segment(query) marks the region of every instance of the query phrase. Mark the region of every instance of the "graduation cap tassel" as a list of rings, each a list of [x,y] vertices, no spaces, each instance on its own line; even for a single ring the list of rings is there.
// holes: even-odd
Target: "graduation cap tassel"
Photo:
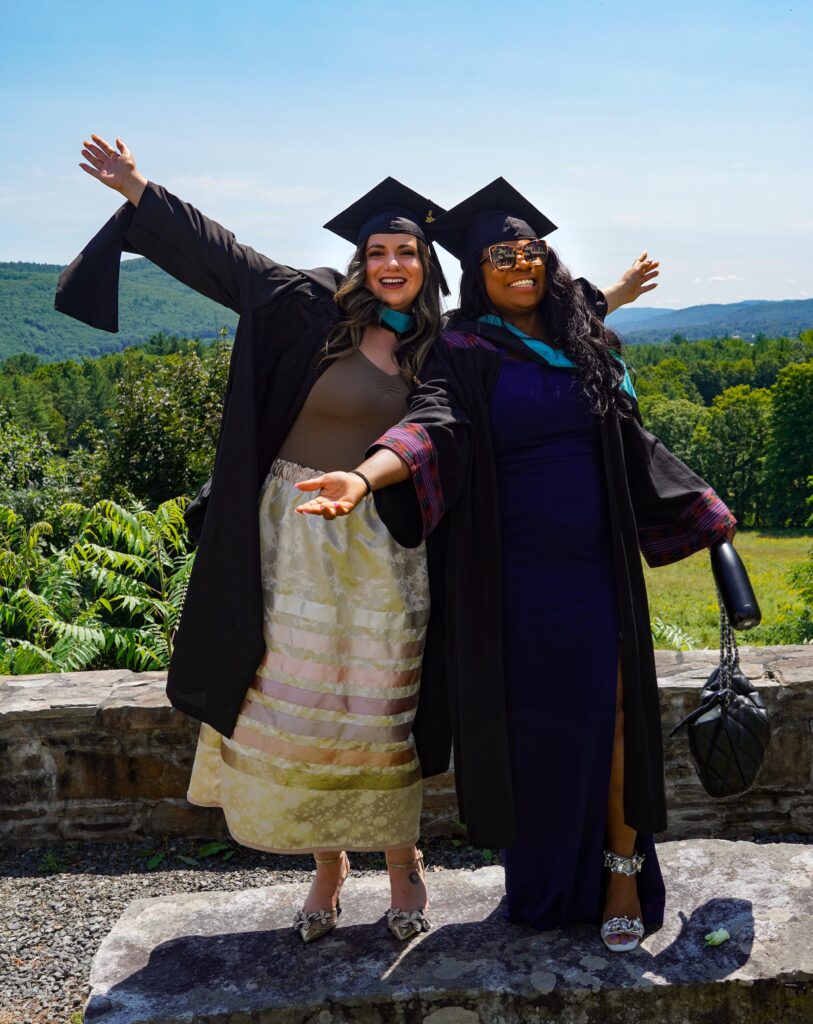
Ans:
[[[437,253],[434,244],[430,242],[428,246],[431,259],[437,270],[439,275],[439,285],[441,293],[444,297],[448,297],[451,293]]]

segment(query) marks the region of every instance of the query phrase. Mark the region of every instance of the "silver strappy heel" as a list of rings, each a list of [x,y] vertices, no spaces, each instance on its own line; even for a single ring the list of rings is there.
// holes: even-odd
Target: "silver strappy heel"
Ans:
[[[340,903],[337,898],[337,903],[335,908],[305,912],[303,908],[297,912],[293,921],[293,927],[299,934],[303,942],[307,944],[325,935],[336,927],[341,911]],[[347,855],[343,850],[337,857],[319,859],[314,854],[314,860],[319,864],[338,863],[341,859],[346,867],[346,871],[340,880],[340,888],[351,872]]]
[[[431,929],[431,922],[424,909],[406,911],[391,907],[386,914],[387,927],[393,936],[400,941],[407,941]],[[419,852],[414,860],[400,864],[387,861],[388,868],[405,869],[419,868],[421,876],[424,879],[423,854]]]
[[[645,933],[643,923],[640,917],[617,916],[605,921],[602,925],[600,931],[601,937],[608,949],[614,952],[626,952],[634,950],[639,944]],[[612,872],[631,877],[640,872],[645,858],[644,854],[637,853],[630,857],[624,858],[610,851],[604,850],[604,866]],[[612,942],[608,941],[611,936],[625,936],[632,936],[625,942]]]

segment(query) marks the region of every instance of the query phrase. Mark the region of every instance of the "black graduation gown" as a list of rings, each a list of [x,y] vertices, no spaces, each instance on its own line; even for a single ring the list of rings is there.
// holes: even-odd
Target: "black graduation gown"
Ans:
[[[119,263],[122,251],[141,254],[198,292],[236,311],[240,317],[233,350],[219,441],[205,516],[198,514],[199,543],[168,676],[167,694],[174,706],[230,736],[242,701],[264,652],[258,513],[260,486],[319,372],[319,351],[339,314],[332,297],[343,275],[326,267],[306,272],[282,265],[237,242],[231,233],[159,186],[150,182],[137,208],[127,202],[60,275],[55,308],[98,329],[117,331]]]
[[[438,504],[446,514],[428,541],[432,611],[422,672],[421,698],[414,729],[425,776],[446,770],[452,745],[460,813],[473,844],[490,848],[512,846],[514,827],[502,660],[500,562],[497,484],[490,428],[490,400],[500,367],[500,354],[483,332],[535,359],[528,349],[506,331],[477,328],[479,337],[461,327],[442,335],[423,370],[424,388],[414,393],[404,425],[422,424],[432,448],[437,432],[435,394],[447,395],[445,432],[453,431],[456,444],[439,446],[435,454]],[[658,832],[666,827],[660,711],[649,613],[640,553],[652,564],[666,564],[709,545],[734,531],[734,518],[709,486],[642,428],[636,404],[630,417],[609,413],[601,425],[604,471],[609,505],[621,625],[620,654],[624,683],[625,737],[625,817],[630,826],[641,832]],[[375,492],[379,514],[397,540],[406,546],[417,543],[426,530],[426,501],[404,495],[408,484]]]

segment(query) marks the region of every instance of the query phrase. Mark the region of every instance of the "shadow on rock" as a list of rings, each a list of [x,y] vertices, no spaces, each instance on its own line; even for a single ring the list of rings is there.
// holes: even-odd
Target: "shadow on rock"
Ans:
[[[411,945],[398,942],[387,933],[384,917],[371,923],[345,924],[312,945],[304,945],[292,928],[274,928],[216,935],[186,935],[162,943],[153,949],[146,964],[89,1002],[86,1020],[103,1022],[108,1013],[136,1004],[155,1011],[216,1012],[267,1010],[293,1005],[317,1007],[345,998],[390,998],[397,993],[435,992],[462,988],[518,992],[527,996],[559,990],[651,986],[654,975],[669,983],[696,984],[719,980],[738,970],[749,959],[754,933],[752,903],[737,899],[711,899],[687,917],[681,914],[682,928],[673,942],[654,955],[641,948],[631,954],[611,954],[601,945],[596,927],[580,927],[544,933],[505,921],[503,903],[494,906],[476,921],[444,924]],[[729,943],[713,948],[704,947],[704,935],[724,925],[732,935]],[[125,969],[132,953],[125,943],[119,955]]]
[[[723,979],[741,968],[749,960],[754,938],[753,906],[750,901],[732,898],[714,898],[696,908],[689,917],[680,911],[681,929],[673,941],[653,956],[640,949],[629,962],[630,973],[655,975],[668,983],[701,983]],[[731,936],[727,942],[715,947],[706,947],[704,936],[721,927],[726,928]]]

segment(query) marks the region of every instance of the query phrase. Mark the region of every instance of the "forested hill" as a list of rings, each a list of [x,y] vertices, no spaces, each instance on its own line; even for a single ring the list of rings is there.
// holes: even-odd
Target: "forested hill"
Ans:
[[[813,299],[768,301],[757,300],[728,304],[707,304],[678,309],[626,306],[608,317],[608,325],[620,333],[628,344],[665,342],[677,333],[689,341],[704,338],[739,336],[750,341],[760,334],[770,337],[794,337],[813,326]]]
[[[122,261],[120,292],[119,333],[113,334],[91,328],[54,310],[54,297],[61,266],[30,263],[0,263],[0,360],[17,353],[34,353],[46,362],[106,354],[148,339],[158,333],[205,339],[216,337],[220,328],[228,327],[231,336],[237,319],[233,312],[203,297],[176,281],[147,260],[141,258]]]

